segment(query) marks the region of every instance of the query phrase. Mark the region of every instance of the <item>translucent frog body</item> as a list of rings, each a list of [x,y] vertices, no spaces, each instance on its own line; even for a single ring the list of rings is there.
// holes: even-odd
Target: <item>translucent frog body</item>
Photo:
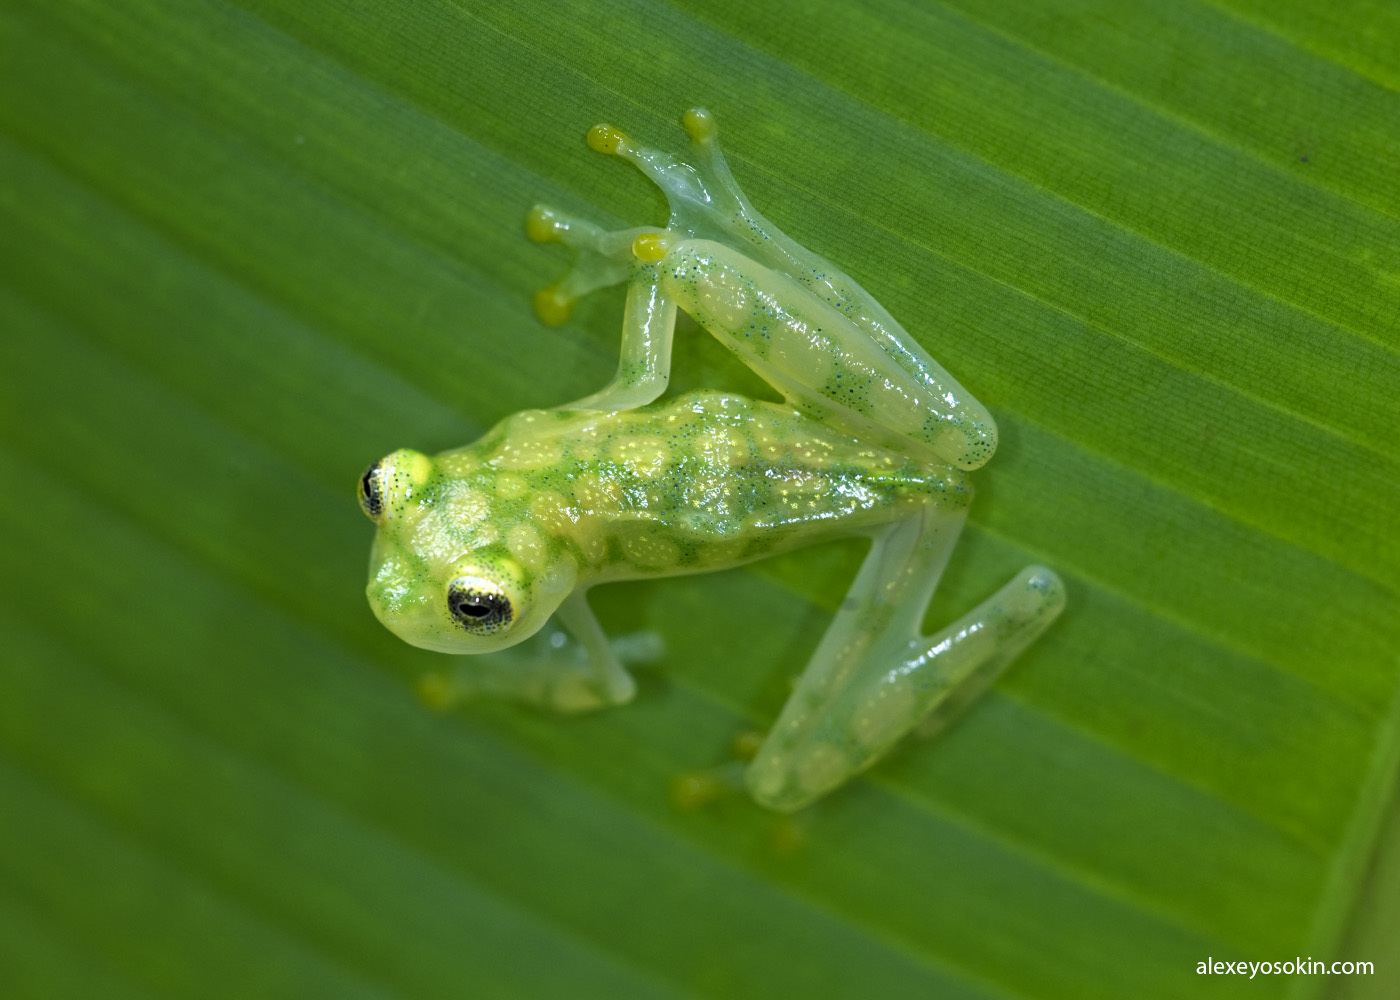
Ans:
[[[921,620],[965,519],[972,492],[964,474],[991,458],[997,434],[992,417],[847,274],[789,238],[754,210],[732,178],[719,149],[713,116],[694,108],[682,120],[692,140],[692,163],[682,163],[602,124],[588,134],[592,148],[627,159],[665,191],[671,210],[668,226],[611,232],[541,205],[527,217],[532,239],[565,243],[579,255],[572,272],[536,297],[536,309],[546,322],[563,322],[576,298],[602,286],[628,282],[619,371],[603,390],[563,407],[515,413],[473,444],[432,457],[401,449],[371,466],[360,483],[361,505],[377,526],[367,594],[378,619],[407,642],[441,652],[479,654],[434,689],[439,701],[485,691],[569,712],[625,703],[636,693],[633,680],[586,603],[587,588],[602,582],[719,570],[825,539],[860,534],[874,539],[863,565],[785,707],[745,771],[744,782],[759,804],[785,812],[800,808],[867,768],[908,733],[936,731],[990,683],[1060,613],[1065,591],[1052,570],[1029,566],[977,607],[931,636],[921,635]],[[664,400],[677,308],[689,314],[780,393],[786,406],[708,390]],[[525,656],[497,652],[530,639]]]

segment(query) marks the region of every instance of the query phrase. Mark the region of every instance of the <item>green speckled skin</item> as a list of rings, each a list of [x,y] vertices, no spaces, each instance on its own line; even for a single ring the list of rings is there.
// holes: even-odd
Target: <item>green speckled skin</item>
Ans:
[[[920,621],[961,527],[972,494],[964,473],[990,459],[997,436],[992,417],[853,280],[776,229],[744,200],[719,151],[712,117],[697,108],[685,116],[698,166],[680,163],[603,125],[590,132],[590,145],[632,161],[665,190],[673,211],[667,228],[611,232],[541,207],[529,216],[530,236],[567,243],[580,255],[572,273],[536,298],[542,319],[561,322],[575,298],[603,285],[629,281],[619,373],[602,391],[566,406],[511,415],[474,444],[432,457],[404,449],[371,466],[361,484],[361,504],[378,525],[367,592],[377,617],[404,640],[441,652],[486,654],[425,691],[437,702],[485,691],[570,711],[626,702],[635,685],[585,603],[586,589],[602,582],[722,569],[827,538],[860,533],[874,538],[870,554],[789,702],[745,774],[748,789],[763,806],[797,809],[866,768],[909,732],[940,729],[1050,623],[1063,605],[1063,586],[1050,570],[1030,566],[976,609],[932,637],[920,635]],[[656,402],[666,387],[676,309],[686,311],[785,396],[785,406],[711,390]],[[498,653],[529,639],[526,657]]]

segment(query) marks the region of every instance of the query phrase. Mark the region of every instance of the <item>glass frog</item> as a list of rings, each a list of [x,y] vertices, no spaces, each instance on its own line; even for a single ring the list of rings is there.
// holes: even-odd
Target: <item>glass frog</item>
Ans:
[[[833,264],[796,243],[754,210],[729,173],[710,113],[694,108],[682,118],[693,144],[690,164],[643,146],[609,125],[590,130],[589,146],[630,161],[663,190],[671,207],[668,226],[611,231],[539,205],[526,219],[533,240],[562,242],[578,254],[571,273],[536,296],[536,310],[546,322],[563,323],[575,299],[601,286],[628,283],[619,368],[604,389],[568,405],[510,415],[474,444],[432,457],[402,449],[369,467],[360,484],[361,506],[377,525],[367,595],[377,617],[409,644],[449,653],[491,654],[534,637],[526,657],[483,656],[451,674],[451,696],[489,691],[567,712],[627,703],[636,692],[632,678],[586,603],[586,590],[599,583],[724,569],[821,540],[856,534],[873,538],[865,561],[785,706],[746,770],[745,784],[759,804],[784,812],[803,807],[868,767],[908,733],[936,731],[992,681],[1059,614],[1065,591],[1052,570],[1029,566],[977,607],[929,637],[920,623],[965,519],[972,493],[964,474],[988,461],[997,445],[994,419],[863,288]],[[703,390],[664,401],[677,309],[687,312],[782,395],[785,405]]]

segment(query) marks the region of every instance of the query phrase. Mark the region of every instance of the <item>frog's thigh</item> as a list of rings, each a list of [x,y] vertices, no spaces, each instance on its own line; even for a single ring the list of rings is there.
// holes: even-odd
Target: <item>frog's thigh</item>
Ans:
[[[917,638],[920,621],[965,520],[966,507],[949,510],[931,502],[913,514],[886,526],[874,541],[852,585],[747,774],[748,787],[760,804],[779,809],[795,809],[843,781],[861,767],[857,758],[847,748],[853,722],[849,691],[867,687],[871,676],[888,670],[906,657],[911,642]]]
[[[793,404],[858,436],[874,428],[893,433],[916,447],[930,448],[946,461],[938,445],[950,434],[936,410],[947,403],[901,365],[861,328],[823,302],[790,276],[766,268],[733,248],[704,240],[672,241],[658,267],[662,290],[683,310],[691,315]]]
[[[655,247],[664,253],[656,262],[659,283],[668,297],[733,349],[746,357],[763,357],[780,321],[771,315],[790,294],[791,279],[774,273],[733,248],[708,240],[679,238],[668,233],[648,244],[644,238],[638,243],[645,248]]]
[[[750,791],[762,805],[786,811],[802,807],[871,765],[931,713],[947,721],[939,706],[950,700],[961,707],[993,681],[1003,668],[1051,622],[1063,605],[1063,587],[1052,571],[1030,566],[986,601],[932,637],[911,639],[905,623],[877,617],[867,634],[837,618],[746,776]],[[930,592],[941,564],[939,546],[914,544],[907,560],[891,549],[910,546],[894,531],[874,548],[842,611],[857,604],[871,608],[869,591],[857,592],[873,584],[876,592],[898,590],[899,578],[919,569],[935,574],[918,589]],[[871,560],[883,562],[885,571],[867,574]],[[927,597],[915,607],[915,623],[923,610]],[[921,596],[911,589],[905,597]]]

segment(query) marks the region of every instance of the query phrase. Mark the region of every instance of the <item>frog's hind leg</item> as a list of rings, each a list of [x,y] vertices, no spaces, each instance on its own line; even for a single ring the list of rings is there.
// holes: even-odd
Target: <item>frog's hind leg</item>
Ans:
[[[692,108],[683,115],[683,124],[691,138],[690,164],[668,154],[639,144],[611,125],[597,125],[587,137],[592,148],[628,160],[664,191],[670,207],[669,229],[682,237],[742,246],[745,256],[800,283],[819,301],[834,309],[883,351],[903,382],[909,381],[929,411],[926,425],[905,436],[913,450],[930,450],[941,460],[967,470],[984,464],[996,449],[997,431],[992,415],[917,342],[866,290],[829,260],[797,243],[753,207],[731,174],[720,147],[715,117],[704,108]]]
[[[983,603],[930,638],[919,636],[919,624],[961,525],[963,513],[945,514],[931,508],[891,526],[874,544],[848,596],[745,777],[751,793],[760,804],[785,812],[804,806],[871,765],[927,718],[946,722],[951,713],[940,706],[962,707],[983,689],[1056,617],[1064,603],[1063,586],[1052,571],[1029,566]]]
[[[859,289],[834,264],[792,240],[753,206],[731,173],[719,141],[718,123],[713,113],[699,106],[685,111],[681,122],[691,140],[690,164],[662,151],[640,144],[610,124],[597,124],[587,135],[592,149],[627,160],[659,187],[666,196],[671,215],[668,228],[687,237],[747,244],[747,255],[767,266],[790,275],[826,298],[832,290],[824,281],[831,274]]]

